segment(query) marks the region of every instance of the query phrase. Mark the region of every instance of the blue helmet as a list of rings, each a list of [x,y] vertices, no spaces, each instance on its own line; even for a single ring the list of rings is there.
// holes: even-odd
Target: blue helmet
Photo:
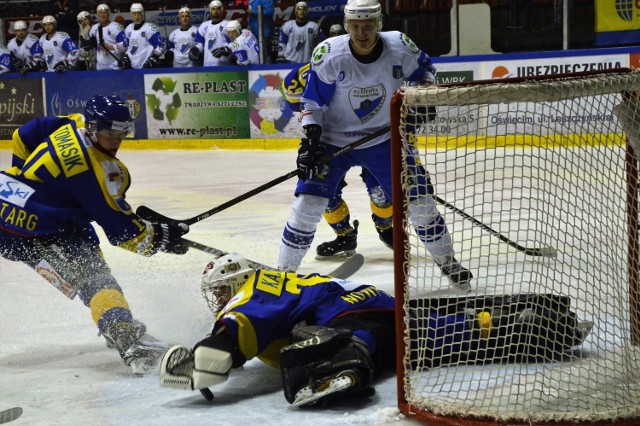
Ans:
[[[119,97],[114,95],[108,96],[97,95],[91,98],[87,101],[84,113],[88,131],[94,134],[101,130],[106,130],[104,129],[123,131],[128,133],[131,128],[132,119],[128,108],[124,101]]]

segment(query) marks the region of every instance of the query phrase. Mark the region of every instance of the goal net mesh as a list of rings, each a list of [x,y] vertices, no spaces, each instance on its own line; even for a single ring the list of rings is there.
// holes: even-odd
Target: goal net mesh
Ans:
[[[526,81],[515,79],[440,86],[406,87],[395,96],[391,119],[394,180],[394,239],[398,239],[395,252],[396,289],[402,331],[399,335],[399,403],[403,412],[434,420],[504,421],[525,423],[600,422],[640,420],[640,297],[638,284],[637,207],[637,159],[640,124],[640,73],[627,70],[581,75],[570,75]],[[422,190],[407,154],[412,148],[426,170],[452,238],[457,259],[474,273],[470,295],[457,293],[442,274],[412,224],[408,207],[413,196]],[[464,297],[506,295],[516,294],[554,295],[568,305],[586,336],[577,345],[552,344],[552,349],[526,347],[552,341],[563,342],[562,333],[574,333],[573,326],[544,328],[554,321],[543,317],[534,337],[521,335],[515,350],[513,320],[502,322],[495,307],[465,311]],[[424,304],[433,303],[445,314],[424,321],[430,314]],[[556,308],[550,305],[544,316]]]

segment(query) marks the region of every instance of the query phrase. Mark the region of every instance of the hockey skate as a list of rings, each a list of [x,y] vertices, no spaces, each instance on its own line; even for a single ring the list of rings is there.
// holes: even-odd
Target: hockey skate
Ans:
[[[317,255],[315,259],[323,259],[342,256],[349,257],[353,255],[357,246],[357,238],[359,222],[356,220],[353,221],[353,229],[347,232],[346,234],[337,236],[335,240],[323,243],[318,246],[316,250]]]
[[[346,370],[337,374],[314,381],[312,385],[306,386],[301,389],[296,393],[294,402],[291,405],[295,407],[309,406],[326,400],[328,395],[344,391],[355,386],[357,382],[357,373],[353,370]]]
[[[392,250],[393,250],[393,229],[394,228],[390,227],[383,229],[376,226],[376,230],[379,236],[379,238],[383,243],[385,246]]]
[[[455,258],[454,256],[445,256],[441,261],[435,260],[436,264],[440,267],[442,274],[448,278],[451,286],[460,291],[469,292],[471,288],[470,282],[473,277],[471,271],[462,266]]]
[[[101,333],[104,337],[107,343],[107,347],[115,349],[118,351],[125,364],[130,367],[135,375],[143,375],[152,373],[161,358],[171,346],[154,338],[146,333],[146,326],[140,322],[135,320],[132,322],[122,322],[113,324]]]

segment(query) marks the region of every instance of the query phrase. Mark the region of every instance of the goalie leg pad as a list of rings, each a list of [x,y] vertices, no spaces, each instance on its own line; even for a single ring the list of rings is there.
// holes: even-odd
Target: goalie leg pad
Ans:
[[[313,334],[311,338],[297,342],[282,349],[280,354],[282,378],[285,397],[289,403],[299,406],[325,402],[335,394],[343,395],[360,393],[369,390],[374,374],[374,365],[366,344],[346,330],[339,330],[323,327],[317,327],[314,331],[304,327],[300,333],[309,332]]]

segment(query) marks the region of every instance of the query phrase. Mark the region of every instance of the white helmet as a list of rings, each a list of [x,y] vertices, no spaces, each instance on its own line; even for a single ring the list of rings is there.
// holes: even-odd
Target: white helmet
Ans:
[[[213,7],[218,7],[223,8],[223,5],[221,1],[217,0],[214,0],[210,2],[208,8],[210,9]]]
[[[49,15],[43,17],[42,22],[43,26],[45,24],[53,24],[54,26],[54,28],[57,24],[57,23],[56,19],[53,16]]]
[[[77,21],[79,22],[83,19],[88,18],[90,18],[90,14],[86,11],[82,11],[78,13],[77,17]]]
[[[239,34],[242,30],[242,28],[240,22],[237,20],[232,20],[228,22],[226,28],[227,33],[233,31],[237,31]]]
[[[190,7],[184,6],[180,8],[179,11],[178,15],[180,16],[181,14],[185,13],[189,15],[192,15]]]
[[[295,3],[295,9],[297,9],[299,7],[303,7],[308,8],[308,6],[306,2],[302,1]]]
[[[213,314],[217,315],[220,311],[240,289],[255,272],[255,269],[250,265],[248,261],[238,254],[228,254],[208,263],[204,269],[201,284],[201,292]]]
[[[144,13],[144,8],[142,4],[140,3],[132,3],[132,4],[130,8],[130,13],[137,12]]]
[[[21,20],[14,22],[14,31],[19,30],[25,30],[27,29],[27,25],[25,21]]]
[[[343,34],[344,32],[342,25],[338,24],[333,24],[330,28],[329,33],[331,37]]]
[[[109,13],[111,12],[109,6],[106,4],[101,4],[97,6],[96,11],[97,12],[103,11],[107,11]]]
[[[348,0],[348,1],[344,9],[344,27],[348,32],[348,24],[349,20],[361,20],[378,19],[378,31],[381,31],[382,27],[382,9],[378,0]]]

